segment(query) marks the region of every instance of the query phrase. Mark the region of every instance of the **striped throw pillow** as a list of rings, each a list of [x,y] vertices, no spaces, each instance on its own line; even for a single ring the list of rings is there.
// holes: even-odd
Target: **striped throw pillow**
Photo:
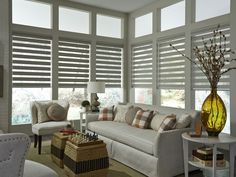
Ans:
[[[113,121],[114,118],[113,109],[114,106],[110,107],[106,107],[100,110],[100,111],[99,115],[98,120],[105,121]]]
[[[176,124],[176,115],[172,114],[167,116],[166,117],[163,121],[158,131],[159,132],[161,132],[171,130],[175,128]]]
[[[132,123],[132,127],[133,126],[138,128],[147,129],[152,119],[153,115],[153,111],[148,111],[141,110],[137,111],[137,112],[134,119]]]

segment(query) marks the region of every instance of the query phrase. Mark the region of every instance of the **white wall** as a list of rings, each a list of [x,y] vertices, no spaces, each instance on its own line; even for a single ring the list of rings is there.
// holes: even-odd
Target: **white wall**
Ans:
[[[4,85],[3,94],[3,98],[0,98],[0,129],[5,130],[3,131],[8,131],[9,105],[8,106],[10,97],[11,99],[9,92],[9,40],[10,36],[9,23],[9,0],[1,0],[0,3],[0,65],[3,65],[4,69],[4,80],[3,87]]]

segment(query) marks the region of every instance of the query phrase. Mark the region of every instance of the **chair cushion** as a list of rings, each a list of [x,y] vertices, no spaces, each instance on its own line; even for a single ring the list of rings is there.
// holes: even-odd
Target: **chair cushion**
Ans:
[[[67,111],[60,105],[56,103],[53,103],[52,106],[51,104],[47,110],[48,117],[52,120],[57,121],[61,121],[66,120]]]
[[[47,109],[50,108],[48,107],[52,105],[52,102],[44,101],[35,101],[35,105],[37,109],[38,123],[47,122],[45,121],[50,121],[50,119],[47,113]]]
[[[34,161],[26,160],[25,163],[24,169],[24,173],[23,177],[58,177],[57,173],[48,167],[42,164],[35,162]]]
[[[125,123],[120,123],[112,121],[97,121],[93,122],[88,123],[88,129],[97,133],[103,136],[114,140],[130,146],[140,150],[141,151],[151,154],[153,154],[154,150],[154,142],[156,141],[157,133],[156,131],[149,129],[142,129],[134,127],[131,126]]]
[[[35,123],[32,127],[32,132],[37,135],[46,135],[53,134],[55,132],[59,131],[64,128],[71,123],[68,121],[49,121],[51,122],[47,122],[36,124]]]

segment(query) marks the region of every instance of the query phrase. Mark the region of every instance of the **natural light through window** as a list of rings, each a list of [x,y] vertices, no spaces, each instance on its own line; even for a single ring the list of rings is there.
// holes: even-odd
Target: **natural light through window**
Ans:
[[[44,3],[40,2],[31,1],[25,0],[12,0],[12,22],[15,24],[27,25],[30,26],[47,28],[51,28],[51,22],[52,16],[51,18],[52,10],[52,6],[49,4]]]
[[[153,30],[153,15],[152,13],[148,13],[148,14],[138,17],[135,20],[135,37],[140,37],[145,35],[152,34]]]
[[[185,25],[185,1],[181,1],[181,2],[174,4],[170,6],[166,7],[162,9],[161,10],[161,31],[162,31],[178,27]]]
[[[230,0],[196,0],[196,13],[195,18],[196,22],[204,20],[215,17],[226,14],[230,13]]]
[[[88,34],[90,33],[90,13],[85,11],[64,7],[59,7],[59,30],[73,32]]]
[[[97,17],[97,29],[96,34],[99,36],[103,36],[117,38],[122,38],[123,28],[123,20],[121,18],[109,16],[98,14]]]
[[[151,106],[152,102],[152,89],[150,88],[135,88],[135,103],[150,104]]]

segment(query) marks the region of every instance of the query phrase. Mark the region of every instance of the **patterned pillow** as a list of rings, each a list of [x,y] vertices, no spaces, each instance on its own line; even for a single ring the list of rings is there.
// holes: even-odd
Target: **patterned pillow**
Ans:
[[[113,109],[114,106],[110,107],[106,107],[100,110],[100,111],[99,115],[98,120],[105,121],[113,121],[114,118]]]
[[[126,114],[133,106],[127,105],[117,105],[115,109],[115,116],[114,121],[117,122],[121,122],[125,123],[126,122],[125,118]]]
[[[48,117],[52,120],[57,121],[61,121],[66,120],[67,111],[60,105],[56,103],[53,103],[47,110]]]
[[[47,113],[47,109],[52,105],[52,102],[48,101],[35,101],[35,105],[37,109],[38,123],[40,123],[50,121],[50,119]]]
[[[139,128],[145,129],[148,128],[149,125],[153,116],[153,111],[148,111],[141,110],[137,111],[137,112],[134,119],[132,123],[132,126]]]
[[[130,109],[126,112],[125,117],[126,123],[129,123],[127,124],[132,125],[132,123],[135,117],[136,113],[140,110],[142,110],[142,108],[138,107],[134,107]]]
[[[166,116],[166,117],[163,121],[158,131],[159,132],[161,132],[171,130],[175,128],[176,124],[176,115],[173,114],[171,115]]]

